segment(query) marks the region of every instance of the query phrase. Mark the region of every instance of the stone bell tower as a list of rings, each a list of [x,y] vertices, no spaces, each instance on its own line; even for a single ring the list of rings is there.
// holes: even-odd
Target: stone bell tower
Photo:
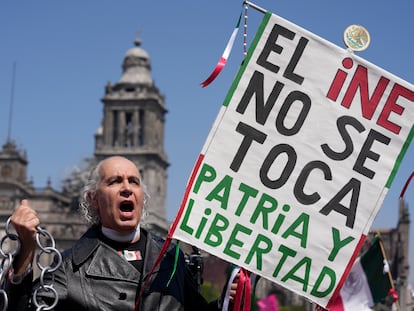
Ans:
[[[6,215],[11,214],[19,201],[20,197],[26,197],[33,192],[33,187],[32,183],[27,181],[27,168],[28,162],[26,153],[19,150],[14,142],[9,140],[3,145],[3,149],[0,152],[0,208],[2,211],[6,211]]]
[[[103,106],[103,117],[102,122],[95,135],[95,147],[94,156],[96,161],[115,155],[125,156],[137,164],[144,182],[148,189],[151,197],[147,206],[148,215],[144,222],[147,226],[160,232],[167,231],[168,226],[166,220],[166,191],[168,159],[164,149],[164,127],[166,110],[163,96],[158,89],[152,79],[150,58],[147,52],[141,48],[141,40],[135,39],[135,46],[126,52],[122,66],[123,71],[120,80],[114,84],[108,83],[105,90],[105,94],[102,100]]]

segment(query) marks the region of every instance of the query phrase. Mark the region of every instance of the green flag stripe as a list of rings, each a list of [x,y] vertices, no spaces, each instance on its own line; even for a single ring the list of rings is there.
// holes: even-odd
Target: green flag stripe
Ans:
[[[391,287],[391,284],[387,273],[384,273],[384,258],[381,251],[379,240],[379,238],[376,238],[371,246],[361,257],[361,264],[365,272],[369,286],[370,288],[374,303],[377,303],[387,296],[388,292]]]

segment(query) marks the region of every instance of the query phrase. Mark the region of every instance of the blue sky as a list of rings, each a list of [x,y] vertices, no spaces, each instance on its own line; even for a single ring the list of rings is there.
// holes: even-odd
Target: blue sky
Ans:
[[[13,64],[17,64],[13,105],[11,138],[22,148],[26,150],[30,161],[28,175],[33,178],[36,187],[44,187],[49,176],[54,187],[59,189],[61,180],[86,157],[92,156],[94,147],[94,133],[101,123],[104,88],[108,81],[117,82],[121,75],[121,64],[126,51],[133,46],[133,42],[138,33],[152,60],[152,76],[161,92],[166,95],[166,104],[169,111],[166,117],[166,151],[169,157],[167,214],[169,219],[173,219],[181,201],[187,179],[243,57],[243,39],[240,31],[225,69],[213,84],[203,90],[199,85],[210,73],[222,52],[242,10],[242,1],[227,0],[189,1],[76,0],[70,1],[41,0],[37,1],[1,1],[0,7],[0,144],[5,143],[8,133]],[[254,3],[340,46],[344,29],[351,24],[361,24],[369,30],[372,42],[369,48],[357,55],[413,84],[412,53],[414,44],[412,38],[414,1],[366,1],[296,0],[272,1],[258,0]],[[398,197],[408,177],[414,169],[414,147],[412,143],[374,224],[374,228],[393,227],[397,224]],[[248,44],[253,37],[263,15],[254,9],[248,9]],[[414,215],[414,180],[406,193],[405,198]],[[414,269],[414,253],[411,249],[411,270]],[[414,241],[413,228],[410,240]]]

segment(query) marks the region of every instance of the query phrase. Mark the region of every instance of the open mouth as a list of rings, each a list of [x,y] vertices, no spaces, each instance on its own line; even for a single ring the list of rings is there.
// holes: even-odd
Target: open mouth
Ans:
[[[132,212],[134,208],[132,203],[130,202],[122,202],[120,206],[120,210],[123,212]]]

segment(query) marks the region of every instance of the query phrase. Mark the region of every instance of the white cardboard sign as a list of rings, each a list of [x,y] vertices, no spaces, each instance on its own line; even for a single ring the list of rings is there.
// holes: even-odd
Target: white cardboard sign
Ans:
[[[232,85],[192,172],[180,210],[171,229],[173,237],[191,244],[281,285],[323,306],[327,306],[344,281],[381,205],[402,158],[414,134],[414,86],[345,50],[273,14],[266,13],[245,61]]]

